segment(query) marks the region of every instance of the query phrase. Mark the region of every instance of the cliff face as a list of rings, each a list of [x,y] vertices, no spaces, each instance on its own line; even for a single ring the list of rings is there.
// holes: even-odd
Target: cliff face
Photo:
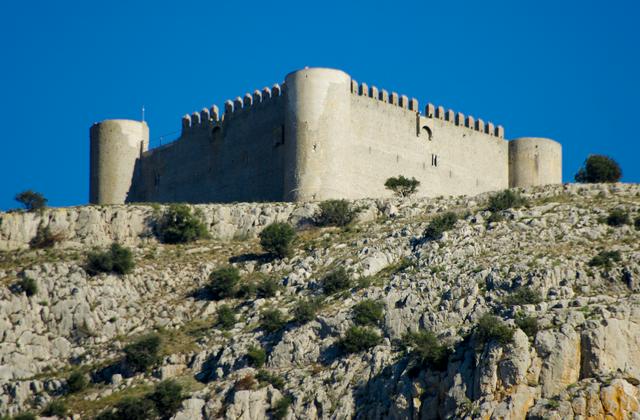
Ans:
[[[495,419],[640,418],[640,232],[631,225],[612,227],[603,222],[612,209],[621,209],[634,217],[640,215],[640,185],[549,186],[524,191],[529,206],[503,211],[504,220],[491,222],[485,209],[487,196],[439,199],[363,200],[352,204],[360,209],[358,223],[347,229],[310,227],[316,204],[196,205],[214,238],[188,245],[163,245],[154,240],[153,225],[164,209],[141,205],[52,209],[40,214],[0,214],[0,219],[0,300],[0,415],[42,407],[52,399],[62,399],[81,418],[88,418],[125,396],[143,392],[160,379],[177,378],[190,394],[175,419],[268,418],[287,394],[292,398],[285,418],[470,418]],[[272,295],[212,301],[201,292],[212,270],[230,263],[239,268],[244,281],[274,278],[281,287]],[[367,299],[383,303],[383,320],[373,328],[383,339],[368,350],[346,354],[338,343],[354,324],[354,306]],[[130,246],[137,265],[131,275],[87,275],[84,255],[95,246],[104,246],[114,241]],[[272,221],[287,221],[301,228],[292,258],[270,261],[261,257],[256,234]],[[124,344],[154,329],[162,338],[162,361],[149,373],[133,373],[120,363]],[[415,350],[398,344],[408,331],[431,330],[449,351],[444,364],[416,364]],[[355,279],[351,290],[324,297],[320,280],[337,267],[345,267]],[[424,240],[423,232],[431,220],[449,210],[463,216],[440,240]],[[479,333],[478,322],[485,313],[492,313],[514,332],[509,340]],[[28,250],[29,240],[45,225],[64,238],[53,250]],[[293,321],[297,300],[310,297],[323,300],[317,315],[307,322]],[[81,393],[69,394],[66,379],[73,366],[91,374],[92,385]],[[280,309],[288,323],[272,333],[262,329],[261,318],[268,309]],[[218,327],[217,310],[223,304],[236,309],[236,324],[226,331]],[[247,353],[253,345],[264,348],[267,357],[262,369],[250,365]],[[35,279],[39,291],[28,298],[17,285],[24,278]],[[620,253],[604,265],[594,265],[591,259],[603,251]],[[248,387],[246,377],[265,378],[265,373],[283,380],[260,380]]]

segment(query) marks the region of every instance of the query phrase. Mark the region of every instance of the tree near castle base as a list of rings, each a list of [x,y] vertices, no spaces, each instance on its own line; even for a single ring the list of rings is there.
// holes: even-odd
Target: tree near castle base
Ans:
[[[406,197],[411,195],[416,192],[420,182],[413,177],[410,179],[400,175],[397,177],[392,177],[387,179],[384,185],[388,189],[394,192],[397,196],[402,197]]]
[[[611,183],[619,181],[622,175],[622,170],[616,161],[607,156],[601,155],[591,155],[586,160],[583,167],[579,169],[575,176],[575,181],[581,183]]]
[[[30,212],[44,209],[48,200],[41,194],[37,192],[31,190],[27,190],[20,193],[15,196],[15,200],[24,205],[26,210]]]

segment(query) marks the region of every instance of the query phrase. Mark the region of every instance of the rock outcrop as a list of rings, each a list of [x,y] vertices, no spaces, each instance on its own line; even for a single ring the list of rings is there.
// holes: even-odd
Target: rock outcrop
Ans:
[[[634,217],[640,216],[640,185],[617,184],[548,186],[524,191],[528,206],[501,211],[499,218],[484,210],[488,196],[429,199],[363,200],[351,204],[360,209],[358,223],[346,229],[313,227],[317,204],[272,203],[196,206],[213,238],[186,245],[159,244],[153,230],[165,207],[146,205],[81,207],[0,214],[0,366],[0,415],[39,410],[52,400],[64,400],[77,418],[90,418],[128,394],[140,395],[162,380],[175,379],[184,385],[187,395],[174,419],[259,419],[272,417],[313,419],[343,418],[452,419],[640,419],[640,232],[633,225],[609,226],[603,221],[612,209],[620,209]],[[269,294],[250,294],[214,302],[204,292],[211,270],[231,263],[239,269],[244,283],[269,278],[278,281],[279,289]],[[370,328],[382,337],[376,345],[347,355],[340,343],[355,322],[353,307],[366,299],[383,303],[384,317]],[[115,241],[131,247],[137,266],[127,275],[103,274],[90,276],[85,267],[86,253]],[[282,260],[263,257],[255,236],[273,221],[288,221],[300,231],[293,256]],[[134,338],[154,331],[162,338],[161,362],[145,373],[134,372],[122,362],[122,348]],[[407,332],[432,331],[447,353],[443,363],[420,360],[416,349],[402,344]],[[346,267],[354,281],[351,289],[330,296],[323,295],[322,278],[337,267]],[[425,240],[423,232],[434,216],[454,210],[461,218],[440,240]],[[484,314],[494,314],[511,334],[508,339],[479,333],[478,322]],[[28,246],[40,227],[48,227],[63,239],[52,249],[32,250]],[[92,379],[88,389],[72,395],[66,380],[72,370],[80,369]],[[274,332],[261,328],[262,313],[273,308],[281,311],[286,323]],[[304,323],[294,317],[299,300],[321,302],[317,314]],[[236,323],[226,331],[219,326],[217,314],[222,304],[235,309]],[[253,346],[265,350],[265,365],[252,363],[246,355]],[[28,297],[19,284],[25,279],[34,279],[38,291]],[[605,250],[617,256],[600,266],[591,259]]]

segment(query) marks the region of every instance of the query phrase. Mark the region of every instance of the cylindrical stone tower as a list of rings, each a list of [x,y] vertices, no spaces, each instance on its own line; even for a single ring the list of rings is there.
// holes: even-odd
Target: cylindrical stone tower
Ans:
[[[145,122],[129,120],[107,120],[94,124],[90,129],[90,203],[97,204],[121,204],[125,203],[131,184],[136,161],[143,151],[148,150],[149,140],[149,128]]]
[[[524,137],[509,141],[509,185],[511,188],[516,187],[523,187],[562,183],[562,147],[558,142],[545,138],[534,138]]]
[[[322,200],[330,198],[341,198],[346,187],[340,167],[350,159],[341,152],[341,146],[350,141],[351,99],[351,79],[349,75],[339,70],[323,68],[306,68],[287,75],[285,81],[285,145],[284,200],[291,201]]]

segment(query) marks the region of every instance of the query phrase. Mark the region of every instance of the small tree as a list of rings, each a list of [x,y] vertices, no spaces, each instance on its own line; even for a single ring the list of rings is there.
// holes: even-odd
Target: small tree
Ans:
[[[600,155],[590,155],[586,160],[583,167],[581,167],[575,176],[575,181],[582,183],[608,183],[617,182],[622,176],[622,171],[617,162],[608,156]]]
[[[26,296],[30,297],[38,293],[38,286],[36,280],[30,277],[24,277],[20,282],[20,286],[22,290],[23,290]]]
[[[359,325],[366,325],[375,326],[381,323],[384,317],[384,307],[383,303],[369,299],[357,303],[352,309],[354,322]]]
[[[348,329],[344,337],[339,342],[339,346],[347,353],[354,353],[366,350],[376,346],[382,341],[382,337],[376,332],[374,330],[367,327],[363,327],[353,326]]]
[[[387,179],[384,185],[388,189],[392,191],[396,195],[400,197],[407,197],[413,194],[417,191],[417,188],[421,183],[413,177],[410,179],[400,175],[397,177],[392,177]]]
[[[48,200],[41,194],[37,192],[31,190],[27,190],[20,193],[15,196],[15,200],[24,205],[25,209],[30,212],[44,209]]]
[[[285,326],[287,322],[285,316],[280,310],[276,309],[268,309],[263,311],[261,315],[260,327],[268,333],[272,333],[281,330]]]
[[[612,268],[614,262],[618,262],[621,261],[621,256],[620,252],[616,250],[617,251],[601,251],[589,261],[588,265],[594,267],[603,267],[608,270]]]
[[[92,275],[102,272],[112,272],[118,274],[126,274],[132,271],[135,265],[132,252],[128,248],[124,247],[117,243],[113,243],[108,250],[103,252],[95,251],[88,254],[87,259],[87,271]]]
[[[419,365],[425,367],[429,366],[439,369],[445,367],[448,360],[448,350],[446,346],[442,344],[438,338],[433,332],[421,330],[417,332],[410,332],[405,335],[402,340],[402,344],[406,347],[410,355],[417,361]]]
[[[246,356],[247,356],[248,364],[253,367],[260,368],[263,366],[266,360],[266,353],[264,349],[260,347],[251,345],[248,349]]]
[[[319,212],[316,216],[316,223],[320,226],[332,226],[343,227],[351,223],[354,219],[357,212],[351,209],[351,207],[348,201],[342,199],[340,200],[327,200],[320,203],[319,208]]]
[[[504,190],[489,197],[489,201],[488,203],[487,210],[495,212],[506,210],[512,208],[517,208],[522,206],[526,204],[526,200],[517,192],[510,190]]]
[[[321,281],[325,296],[344,290],[351,288],[351,279],[344,267],[340,267],[335,270],[327,274]]]
[[[434,217],[425,230],[424,235],[425,239],[430,240],[437,240],[442,238],[442,234],[446,231],[450,230],[454,227],[458,217],[454,212],[448,212],[441,215]]]
[[[313,320],[316,318],[316,314],[320,307],[320,302],[315,299],[300,299],[297,303],[293,310],[293,313],[295,321],[300,324],[304,324]]]
[[[227,330],[231,328],[235,325],[236,321],[236,316],[234,310],[230,306],[226,305],[221,305],[217,310],[217,320],[216,324],[222,329]]]
[[[266,227],[261,231],[259,236],[261,245],[265,251],[279,258],[289,257],[292,253],[292,244],[296,235],[295,231],[292,226],[287,223],[272,223]]]
[[[76,371],[71,374],[67,380],[67,387],[70,393],[74,393],[79,392],[83,390],[88,386],[88,382],[86,376],[78,371]]]
[[[169,419],[178,411],[185,397],[183,393],[183,386],[174,380],[166,380],[156,385],[155,389],[147,398],[154,403],[157,412],[161,414],[161,419]]]
[[[214,299],[221,299],[233,297],[236,293],[237,285],[240,279],[240,275],[238,269],[232,266],[227,266],[214,270],[209,277],[210,283],[208,287],[209,292],[213,295]]]
[[[206,228],[200,219],[197,215],[192,214],[190,207],[184,204],[172,204],[165,213],[158,229],[158,232],[163,242],[171,244],[190,242],[208,237],[208,233]]]
[[[160,352],[161,338],[156,334],[152,334],[138,340],[135,342],[128,345],[123,349],[126,361],[135,371],[144,371],[160,361]]]
[[[499,318],[493,315],[487,313],[480,318],[476,327],[476,333],[480,342],[485,343],[494,340],[502,345],[506,345],[512,342],[514,333],[513,329],[508,326]]]
[[[630,224],[631,222],[629,214],[623,210],[618,208],[611,211],[606,219],[606,223],[610,226],[614,227],[618,227],[624,225]]]

